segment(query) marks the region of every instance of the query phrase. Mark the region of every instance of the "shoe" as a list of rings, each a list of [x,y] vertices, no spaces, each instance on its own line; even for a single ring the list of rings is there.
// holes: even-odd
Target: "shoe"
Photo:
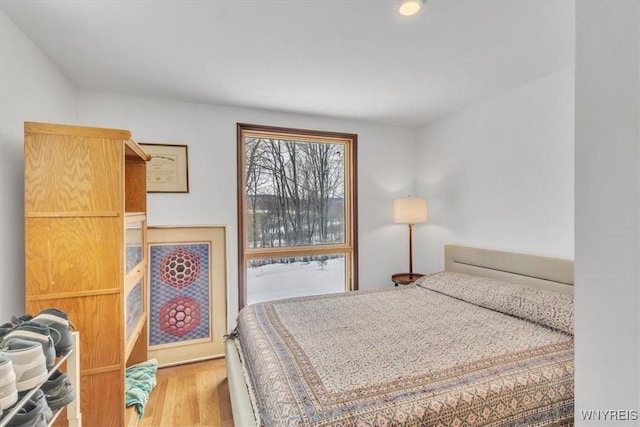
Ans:
[[[2,347],[2,342],[15,338],[18,338],[31,341],[35,341],[41,344],[46,360],[47,369],[51,369],[54,365],[56,356],[55,345],[48,326],[34,321],[26,321],[17,326],[5,335],[0,342],[0,347]],[[58,333],[55,331],[54,335]]]
[[[24,322],[30,320],[34,317],[29,314],[24,314],[24,315],[17,317],[12,315],[11,322],[15,327]]]
[[[41,387],[41,389],[45,394],[48,405],[51,409],[58,409],[68,405],[70,403],[75,399],[75,393],[70,380],[66,373],[56,370]]]
[[[30,406],[36,407],[43,408],[43,413],[45,417],[46,422],[49,423],[53,417],[53,413],[52,409],[48,406],[45,393],[41,389],[37,389],[29,399]],[[25,391],[17,395],[20,402],[29,391]],[[11,410],[12,408],[8,409]]]
[[[50,330],[54,343],[57,357],[65,354],[72,350],[73,344],[73,340],[71,328],[75,328],[72,322],[70,322],[66,313],[56,308],[50,308],[42,311],[37,315],[32,317],[26,314],[17,318],[13,316],[12,321],[17,322],[21,324],[30,321],[36,322],[47,326]]]
[[[1,325],[0,326],[0,338],[4,337],[5,335],[14,329],[15,325],[12,323],[5,323]]]
[[[0,356],[0,412],[16,403],[18,398],[18,395],[16,387],[16,377],[11,359],[5,356]]]
[[[46,365],[46,359],[43,352],[42,347],[38,342],[26,340],[18,338],[11,338],[0,343],[0,356],[3,356],[11,360],[16,378],[16,388],[18,392],[30,390],[44,383],[48,377],[48,373]]]
[[[51,409],[47,405],[46,399],[44,394],[41,390],[37,390],[34,394],[18,411],[6,424],[7,427],[46,427],[53,416]]]
[[[64,311],[54,308],[50,308],[42,311],[32,319],[33,320],[46,325],[53,331],[55,330],[60,339],[54,340],[56,352],[58,357],[71,351],[73,347],[73,343],[72,328],[76,329],[72,322],[68,319],[68,315]]]
[[[47,400],[46,395],[43,390],[39,389],[30,397],[29,401],[35,406],[42,407],[45,408],[43,412],[47,423],[53,419],[53,413],[52,408],[48,404]]]

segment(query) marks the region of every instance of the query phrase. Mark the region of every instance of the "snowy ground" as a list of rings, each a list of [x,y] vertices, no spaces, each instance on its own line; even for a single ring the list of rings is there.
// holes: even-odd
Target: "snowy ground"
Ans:
[[[333,293],[345,291],[345,257],[328,260],[325,266],[321,266],[315,261],[308,263],[274,264],[248,269],[247,298],[249,304],[259,302],[292,297]]]

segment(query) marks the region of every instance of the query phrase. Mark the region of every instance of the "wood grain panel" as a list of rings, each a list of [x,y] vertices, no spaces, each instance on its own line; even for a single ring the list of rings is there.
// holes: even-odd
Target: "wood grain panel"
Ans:
[[[119,426],[124,425],[124,421],[125,407],[123,394],[124,384],[124,371],[121,370],[112,372],[90,375],[83,375],[81,378],[81,409],[83,421],[83,426],[90,427],[98,427]]]
[[[139,159],[145,162],[151,161],[151,156],[143,150],[141,146],[136,142],[132,139],[128,138],[125,142],[125,154],[127,158],[132,158]]]
[[[124,277],[124,223],[121,217],[99,217],[95,218],[26,218],[25,223],[25,255],[28,262],[26,266],[26,296],[37,295],[107,289],[120,286],[117,278]]]
[[[80,338],[81,372],[93,369],[112,366],[124,363],[123,357],[124,351],[122,324],[124,316],[121,307],[121,298],[119,294],[90,297],[69,298],[49,300],[27,301],[27,312],[35,314],[46,308],[55,307],[67,313],[70,319],[81,333]]]
[[[97,138],[89,140],[82,137],[42,134],[26,134],[25,139],[25,212],[57,212],[80,211],[90,212],[113,211],[121,211],[123,204],[123,144],[114,144],[111,139]]]
[[[125,182],[125,212],[146,212],[146,207],[147,194],[146,187],[146,165],[144,162],[127,160],[125,164],[127,178]]]
[[[141,333],[136,342],[126,362],[127,367],[137,363],[140,363],[146,361],[148,356],[148,328],[146,323],[142,329]]]
[[[24,128],[26,133],[32,133],[58,135],[65,135],[101,138],[106,138],[125,141],[131,139],[131,133],[127,130],[105,128],[101,128],[81,126],[58,124],[31,122],[25,122]]]

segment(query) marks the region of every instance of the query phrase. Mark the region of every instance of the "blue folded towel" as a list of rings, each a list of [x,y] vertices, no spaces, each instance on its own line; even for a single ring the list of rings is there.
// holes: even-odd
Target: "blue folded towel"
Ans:
[[[148,361],[133,365],[126,369],[125,377],[126,401],[126,406],[130,406],[135,405],[140,419],[143,416],[145,407],[149,399],[150,394],[156,384],[156,375],[158,364],[156,359],[150,359]]]

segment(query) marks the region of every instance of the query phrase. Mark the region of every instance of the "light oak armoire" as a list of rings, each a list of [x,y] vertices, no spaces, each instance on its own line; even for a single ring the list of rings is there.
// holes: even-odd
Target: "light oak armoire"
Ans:
[[[150,158],[131,138],[130,131],[26,122],[25,127],[24,152],[25,170],[25,255],[26,311],[34,315],[46,308],[53,307],[64,310],[80,332],[81,408],[84,426],[122,426],[125,421],[125,387],[124,378],[126,366],[147,360],[147,319],[146,178],[146,163]]]

